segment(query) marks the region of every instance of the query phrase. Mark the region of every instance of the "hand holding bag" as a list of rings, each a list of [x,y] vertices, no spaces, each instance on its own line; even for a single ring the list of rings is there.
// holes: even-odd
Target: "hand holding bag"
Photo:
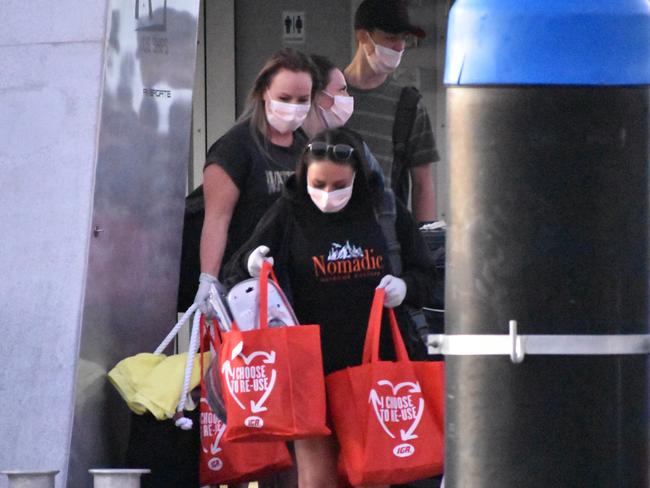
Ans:
[[[232,330],[223,334],[223,343],[219,356],[222,385],[227,413],[227,428],[225,434],[226,440],[290,440],[308,437],[329,435],[330,431],[326,425],[325,391],[320,340],[320,329],[318,325],[283,326],[270,328],[268,324],[268,281],[270,276],[275,280],[270,263],[264,263],[260,277],[260,329],[253,329],[246,324],[233,324]]]
[[[379,341],[382,321],[384,290],[377,288],[370,315],[361,365],[332,373],[326,379],[329,405],[335,431],[341,448],[339,464],[352,485],[398,484],[428,477],[442,473],[444,458],[444,421],[443,416],[444,394],[444,367],[442,362],[410,362],[392,309],[387,309],[392,337],[396,350],[397,361],[380,361],[379,356]]]
[[[284,442],[228,442],[223,436],[227,425],[214,414],[206,398],[206,379],[201,365],[200,427],[201,447],[200,455],[199,472],[200,487],[230,483],[235,483],[257,479],[262,476],[291,467],[292,463],[291,457]],[[201,356],[203,356],[207,340],[211,342],[215,351],[219,351],[218,328],[213,326],[211,333],[202,317],[201,322]]]

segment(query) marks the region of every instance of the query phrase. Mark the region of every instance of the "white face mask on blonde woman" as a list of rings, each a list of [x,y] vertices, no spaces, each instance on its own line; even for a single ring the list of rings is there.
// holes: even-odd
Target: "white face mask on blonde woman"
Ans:
[[[283,102],[271,99],[269,94],[268,102],[265,105],[267,121],[274,129],[283,134],[297,130],[303,123],[309,111],[310,104],[298,104]]]
[[[279,133],[286,134],[294,131],[300,127],[305,119],[310,108],[312,83],[311,75],[306,72],[296,72],[281,68],[272,78],[264,94],[264,104],[266,119],[269,125]]]

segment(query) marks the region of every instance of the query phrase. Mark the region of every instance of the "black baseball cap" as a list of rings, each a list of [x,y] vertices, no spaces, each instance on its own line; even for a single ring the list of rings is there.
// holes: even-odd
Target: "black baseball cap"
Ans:
[[[398,34],[407,32],[421,38],[426,35],[423,29],[410,23],[406,1],[402,0],[364,0],[359,6],[355,14],[354,25],[355,30],[362,29],[370,31],[377,29],[393,34]]]

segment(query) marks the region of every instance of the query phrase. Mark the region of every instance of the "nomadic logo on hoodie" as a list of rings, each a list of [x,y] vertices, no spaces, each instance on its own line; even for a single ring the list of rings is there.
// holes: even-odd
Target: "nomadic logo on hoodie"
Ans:
[[[374,249],[363,248],[353,244],[348,240],[343,244],[333,242],[327,255],[312,256],[313,269],[314,275],[320,282],[325,282],[346,280],[381,276],[384,268],[384,255],[376,255]]]

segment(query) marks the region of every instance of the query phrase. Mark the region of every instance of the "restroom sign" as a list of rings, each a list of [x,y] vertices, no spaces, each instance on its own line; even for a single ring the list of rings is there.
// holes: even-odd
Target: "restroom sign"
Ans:
[[[304,11],[282,11],[282,22],[283,42],[294,43],[304,43],[305,41],[306,23]]]

